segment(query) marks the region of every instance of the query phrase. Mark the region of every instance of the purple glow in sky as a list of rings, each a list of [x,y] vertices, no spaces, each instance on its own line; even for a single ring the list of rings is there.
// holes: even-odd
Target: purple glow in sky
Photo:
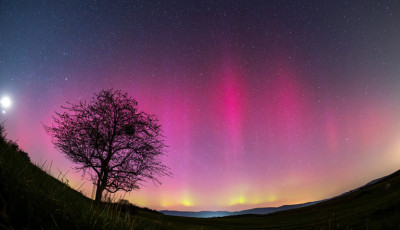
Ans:
[[[17,1],[7,1],[0,4],[0,98],[8,96],[13,102],[0,117],[5,123],[9,138],[14,140],[39,164],[52,165],[52,175],[67,171],[71,186],[90,196],[92,185],[84,180],[70,168],[74,166],[54,149],[42,126],[52,122],[51,117],[66,101],[75,102],[89,98],[101,89],[115,88],[127,92],[139,102],[139,108],[158,117],[169,147],[164,161],[174,174],[172,178],[161,178],[162,185],[158,186],[148,183],[140,190],[125,195],[132,203],[156,209],[195,210],[236,210],[313,201],[332,197],[399,169],[400,165],[400,45],[399,3],[388,1],[336,1],[329,3],[302,1],[204,1],[195,3],[184,1],[161,2],[139,1],[132,3],[128,1],[92,2],[70,1],[58,4],[52,1],[21,3]]]

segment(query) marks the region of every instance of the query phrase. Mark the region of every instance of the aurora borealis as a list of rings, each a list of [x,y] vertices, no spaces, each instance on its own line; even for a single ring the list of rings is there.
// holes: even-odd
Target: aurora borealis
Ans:
[[[72,169],[73,165],[54,149],[42,126],[51,123],[51,117],[66,101],[77,102],[90,97],[101,89],[116,88],[126,92],[137,100],[142,111],[156,114],[162,125],[168,148],[164,161],[175,176],[161,178],[162,186],[145,183],[141,190],[128,193],[125,198],[138,205],[160,210],[224,210],[229,211],[314,201],[332,197],[400,169],[400,3],[393,1],[285,1],[89,1],[10,1],[0,2],[0,98],[7,95],[13,102],[5,113],[0,113],[0,121],[6,121],[7,137],[16,141],[38,165],[45,165],[57,177],[59,170],[67,174],[70,185],[90,196],[92,185]]]

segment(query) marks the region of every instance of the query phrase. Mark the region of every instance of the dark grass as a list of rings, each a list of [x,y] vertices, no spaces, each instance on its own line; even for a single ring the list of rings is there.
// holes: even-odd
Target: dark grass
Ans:
[[[140,208],[130,204],[95,203],[91,200],[59,180],[51,176],[39,167],[31,163],[27,154],[17,148],[18,146],[0,137],[0,229],[140,229],[400,229],[400,171],[393,174],[376,183],[345,195],[312,206],[264,215],[247,215],[205,219],[169,216],[164,215],[152,210]]]
[[[95,203],[90,199],[69,187],[68,184],[62,182],[49,175],[39,167],[31,163],[28,157],[12,143],[5,141],[3,137],[0,142],[0,228],[11,229],[147,229],[148,226],[156,223],[157,217],[163,215],[148,209],[142,209],[129,204],[125,206],[107,203]]]

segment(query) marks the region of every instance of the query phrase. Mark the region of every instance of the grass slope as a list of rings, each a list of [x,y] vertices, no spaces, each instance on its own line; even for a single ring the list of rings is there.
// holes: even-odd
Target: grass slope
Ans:
[[[40,168],[31,163],[28,157],[14,145],[0,141],[0,229],[93,229],[146,229],[156,223],[157,217],[161,215],[156,212],[131,206],[120,206],[113,204],[96,204],[90,199],[49,175]]]
[[[17,145],[6,141],[1,136],[0,141],[0,229],[141,229],[400,229],[400,171],[388,176],[374,184],[369,185],[358,190],[312,206],[264,215],[247,215],[205,219],[168,216],[146,209],[139,208],[132,205],[121,205],[106,203],[96,204],[90,199],[49,175],[40,168],[31,163],[26,154],[18,149]]]

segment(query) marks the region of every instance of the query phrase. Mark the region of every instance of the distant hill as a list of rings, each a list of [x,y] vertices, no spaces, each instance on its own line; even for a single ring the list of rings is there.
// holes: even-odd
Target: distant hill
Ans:
[[[231,212],[227,211],[200,211],[196,212],[184,211],[174,211],[166,210],[158,211],[166,215],[175,216],[192,217],[203,218],[218,217],[222,217],[236,215],[256,214],[258,215],[267,214],[275,212],[288,210],[298,208],[304,207],[315,204],[322,201],[316,201],[314,202],[310,202],[301,204],[289,205],[285,205],[278,207],[273,207],[257,208],[239,211],[235,211]]]

